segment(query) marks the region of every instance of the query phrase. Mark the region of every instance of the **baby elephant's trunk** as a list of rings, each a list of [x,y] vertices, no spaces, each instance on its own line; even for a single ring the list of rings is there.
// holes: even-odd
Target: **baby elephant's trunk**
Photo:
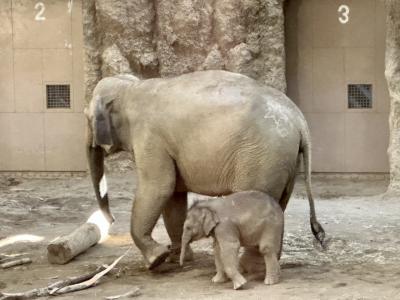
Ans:
[[[183,233],[181,245],[180,262],[180,266],[183,266],[184,261],[186,252],[186,250],[190,242],[191,238],[189,234],[186,231]]]

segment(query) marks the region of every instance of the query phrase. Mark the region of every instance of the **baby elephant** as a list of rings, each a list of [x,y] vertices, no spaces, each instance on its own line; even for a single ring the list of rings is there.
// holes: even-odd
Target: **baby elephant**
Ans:
[[[284,224],[284,217],[280,206],[275,200],[264,193],[255,191],[247,191],[235,193],[221,198],[213,198],[195,203],[189,210],[184,225],[180,262],[182,266],[185,256],[185,250],[190,242],[206,237],[212,236],[214,240],[214,251],[217,274],[212,278],[212,282],[225,282],[228,276],[232,281],[235,289],[241,288],[246,282],[239,270],[238,254],[240,246],[251,247],[256,247],[264,257],[266,268],[265,284],[274,284],[279,281],[280,269],[278,261],[280,257]]]

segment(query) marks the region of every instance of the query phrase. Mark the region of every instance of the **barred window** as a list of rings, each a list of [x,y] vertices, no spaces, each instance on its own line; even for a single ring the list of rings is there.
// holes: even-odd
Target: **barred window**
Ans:
[[[348,108],[352,109],[353,108],[361,109],[366,108],[372,108],[372,84],[349,84],[348,87],[348,93],[347,91],[348,99]]]
[[[69,108],[71,107],[70,98],[70,85],[68,84],[47,84],[46,87],[47,104],[47,108],[51,109],[52,108]]]

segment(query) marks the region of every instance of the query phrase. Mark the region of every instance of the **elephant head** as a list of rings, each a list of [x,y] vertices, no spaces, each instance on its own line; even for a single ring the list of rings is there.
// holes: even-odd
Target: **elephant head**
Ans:
[[[180,264],[182,267],[185,257],[185,253],[188,246],[192,241],[195,241],[205,237],[209,237],[212,231],[217,225],[219,223],[219,219],[214,211],[207,207],[198,205],[195,204],[188,212],[184,225],[181,245]]]
[[[93,92],[93,96],[85,113],[88,122],[87,129],[87,136],[86,149],[89,168],[95,193],[100,209],[108,221],[112,223],[114,218],[109,208],[108,196],[106,178],[104,172],[104,159],[107,154],[114,153],[120,151],[123,147],[124,142],[121,138],[124,125],[124,118],[121,109],[121,102],[125,91],[127,87],[140,81],[132,75],[120,75],[118,76],[103,78],[96,86]]]

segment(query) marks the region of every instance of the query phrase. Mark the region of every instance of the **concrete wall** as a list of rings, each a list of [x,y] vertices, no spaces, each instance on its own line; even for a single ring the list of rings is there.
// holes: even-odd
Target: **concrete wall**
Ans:
[[[385,40],[385,8],[383,0],[291,0],[286,5],[286,42],[288,95],[296,102],[304,113],[310,125],[313,141],[313,171],[324,172],[389,172],[387,151],[389,131],[388,124],[388,117],[390,106],[386,81],[384,76]],[[371,109],[349,109],[347,101],[347,84],[373,84],[373,105]],[[343,4],[349,6],[348,22],[343,24],[338,19],[346,20],[337,9]]]
[[[0,171],[15,170],[58,171],[78,171],[87,168],[84,153],[84,117],[82,113],[84,104],[83,63],[82,2],[77,0],[73,1],[72,9],[68,7],[69,1],[49,0],[44,1],[22,0],[0,0],[0,126]],[[46,103],[46,84],[71,84],[71,109],[48,109]]]
[[[0,171],[30,170],[37,171],[77,171],[86,169],[84,150],[84,117],[82,113],[85,93],[83,75],[83,39],[86,43],[88,92],[100,77],[120,72],[131,72],[143,78],[173,75],[195,70],[221,68],[243,73],[283,90],[286,85],[284,78],[283,17],[282,0],[269,0],[262,2],[253,0],[212,2],[198,0],[188,7],[183,1],[170,1],[171,6],[158,1],[86,0],[74,0],[70,13],[67,0],[0,0],[0,7],[0,145]],[[313,138],[313,170],[321,172],[388,172],[387,156],[389,99],[384,74],[385,16],[383,0],[288,0],[286,10],[286,47],[288,94],[303,110],[311,127]],[[373,109],[351,110],[347,108],[347,83],[373,83]],[[71,85],[71,109],[46,109],[45,86],[49,83],[67,83]],[[338,22],[338,7],[343,4],[350,6],[349,22],[345,24]],[[39,6],[34,9],[39,1],[46,6],[42,15]],[[46,20],[35,20],[38,15]]]

